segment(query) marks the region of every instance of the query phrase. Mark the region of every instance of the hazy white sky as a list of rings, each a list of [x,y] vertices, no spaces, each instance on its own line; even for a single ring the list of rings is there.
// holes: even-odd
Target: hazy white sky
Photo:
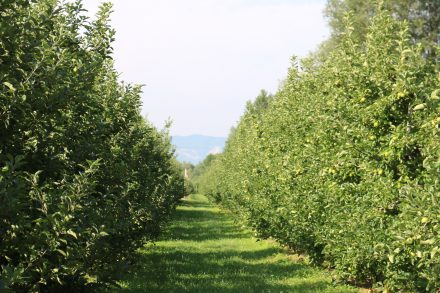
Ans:
[[[124,81],[143,84],[143,114],[160,129],[168,117],[173,120],[171,135],[182,135],[199,134],[215,136],[227,136],[230,129],[236,123],[243,112],[246,101],[255,98],[262,88],[274,93],[286,75],[292,55],[305,56],[328,36],[328,29],[322,13],[326,0],[143,0],[113,0],[114,5],[113,9],[112,24],[116,31],[116,41],[114,45],[114,55],[116,66]],[[102,1],[96,0],[84,0],[85,8],[94,13]]]

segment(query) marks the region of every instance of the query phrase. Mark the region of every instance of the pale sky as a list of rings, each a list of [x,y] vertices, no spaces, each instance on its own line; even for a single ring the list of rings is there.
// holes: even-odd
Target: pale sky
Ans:
[[[304,57],[329,35],[329,31],[323,15],[326,0],[143,0],[113,0],[112,26],[116,29],[116,40],[114,44],[114,56],[116,68],[121,74],[121,80],[132,83],[145,84],[142,96],[143,105],[142,112],[157,127],[162,128],[168,117],[173,120],[171,135],[185,135],[198,134],[214,136],[227,136],[231,127],[235,125],[244,110],[246,101],[255,98],[261,89],[274,93],[286,75],[292,55]],[[85,8],[94,13],[102,0],[84,0]]]

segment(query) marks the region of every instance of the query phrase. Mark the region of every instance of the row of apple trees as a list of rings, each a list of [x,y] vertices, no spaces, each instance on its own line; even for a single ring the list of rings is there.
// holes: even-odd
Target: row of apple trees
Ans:
[[[299,64],[294,58],[287,78],[276,95],[266,103],[249,104],[237,127],[230,135],[224,153],[213,161],[210,168],[198,179],[202,185],[201,190],[243,218],[263,238],[270,237],[300,253],[306,253],[312,261],[333,269],[334,277],[338,280],[395,291],[434,291],[440,287],[440,76],[435,60],[424,57],[422,45],[412,43],[408,26],[395,20],[385,11],[379,11],[368,28],[365,40],[361,41],[353,36],[354,29],[349,16],[345,18],[345,30],[340,34],[341,41],[325,60],[308,59]]]
[[[119,82],[111,57],[114,32],[108,25],[111,6],[104,3],[93,22],[84,16],[81,1],[41,0],[2,0],[0,7],[0,289],[10,288],[17,292],[25,292],[69,290],[73,292],[114,282],[132,261],[133,251],[157,236],[164,222],[183,193],[183,175],[175,160],[167,133],[156,129],[140,115],[140,87]]]

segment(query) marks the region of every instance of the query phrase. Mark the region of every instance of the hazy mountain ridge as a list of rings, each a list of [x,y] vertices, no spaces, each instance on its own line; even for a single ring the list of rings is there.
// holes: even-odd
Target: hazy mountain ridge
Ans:
[[[218,153],[222,151],[224,147],[226,141],[226,137],[218,137],[199,135],[192,135],[188,136],[172,136],[172,144],[176,147],[176,151],[177,159],[182,162],[189,162],[193,164],[196,164],[202,161],[208,154],[213,153]]]

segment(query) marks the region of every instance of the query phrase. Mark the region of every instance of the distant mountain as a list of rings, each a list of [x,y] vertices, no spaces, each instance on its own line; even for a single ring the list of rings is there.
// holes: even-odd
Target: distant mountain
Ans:
[[[196,164],[200,162],[209,154],[220,153],[223,149],[226,141],[226,137],[217,137],[198,135],[192,135],[188,136],[172,136],[172,144],[176,146],[177,159],[182,162],[189,162],[193,164]]]

